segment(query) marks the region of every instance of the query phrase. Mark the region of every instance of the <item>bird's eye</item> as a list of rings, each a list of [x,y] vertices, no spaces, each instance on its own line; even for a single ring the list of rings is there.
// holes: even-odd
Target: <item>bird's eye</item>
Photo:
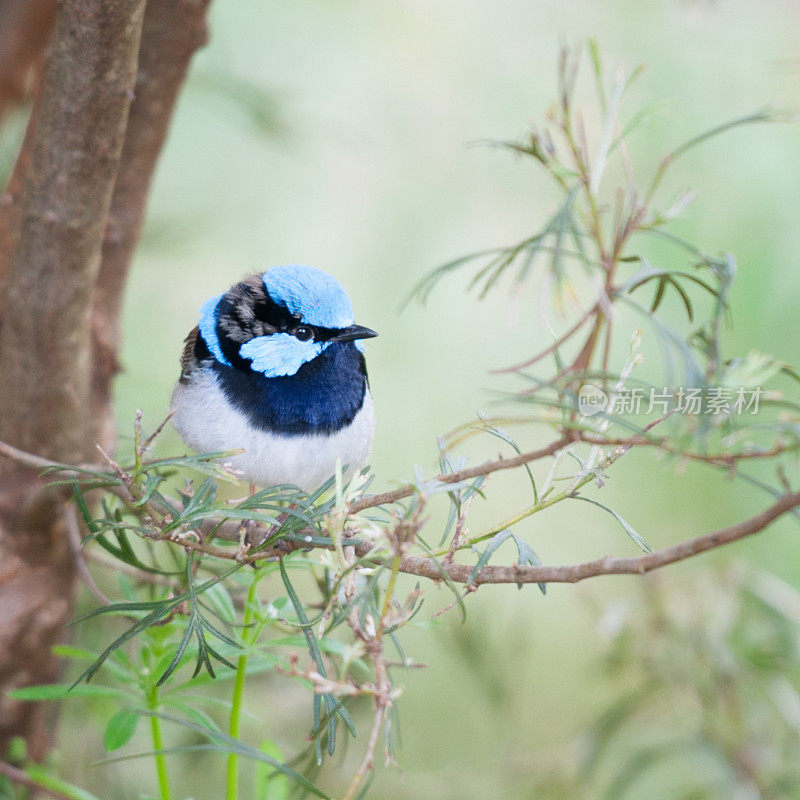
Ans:
[[[314,334],[311,328],[307,326],[300,325],[294,328],[293,334],[298,340],[303,341],[307,341],[312,339]]]

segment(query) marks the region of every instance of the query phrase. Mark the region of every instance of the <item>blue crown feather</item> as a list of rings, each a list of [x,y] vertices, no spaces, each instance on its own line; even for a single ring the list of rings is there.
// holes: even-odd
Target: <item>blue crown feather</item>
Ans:
[[[305,323],[326,328],[344,328],[353,324],[353,311],[351,303],[345,291],[338,281],[330,275],[312,267],[300,265],[286,265],[272,268],[263,273],[262,279],[265,287],[273,301],[284,307],[292,314],[300,316]]]
[[[225,357],[221,349],[216,330],[217,318],[216,312],[218,304],[225,294],[221,294],[208,299],[201,307],[200,312],[201,316],[199,324],[199,330],[203,339],[216,360],[225,365],[230,366],[230,362]]]

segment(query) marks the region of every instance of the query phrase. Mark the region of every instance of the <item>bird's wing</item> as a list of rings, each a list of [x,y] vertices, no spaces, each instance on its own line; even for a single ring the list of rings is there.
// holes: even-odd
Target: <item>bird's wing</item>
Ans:
[[[181,373],[179,381],[184,384],[188,382],[189,378],[198,366],[199,362],[196,356],[196,347],[199,334],[199,326],[194,327],[184,341],[184,347],[180,359]]]

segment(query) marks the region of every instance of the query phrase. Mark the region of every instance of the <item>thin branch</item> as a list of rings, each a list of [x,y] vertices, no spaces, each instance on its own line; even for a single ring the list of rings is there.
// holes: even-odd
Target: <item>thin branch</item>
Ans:
[[[651,571],[689,558],[760,532],[777,519],[800,505],[800,491],[784,496],[776,503],[750,519],[652,553],[630,558],[609,556],[589,562],[562,566],[534,566],[530,565],[490,566],[483,567],[472,583],[477,585],[491,583],[573,583],[600,575],[643,575]],[[425,557],[405,556],[399,571],[435,580],[441,579],[442,565]],[[473,568],[468,565],[455,564],[445,568],[451,581],[466,583]]]
[[[433,478],[433,482],[448,484],[456,483],[473,478],[488,475],[494,472],[514,468],[552,455],[570,443],[570,437],[564,436],[544,447],[509,458],[498,459],[450,473],[442,473]],[[349,511],[354,514],[365,509],[395,502],[415,494],[418,490],[417,486],[409,484],[398,489],[378,494],[366,495],[352,502]]]
[[[627,448],[643,446],[652,446],[674,456],[721,466],[731,466],[742,460],[751,460],[770,459],[797,450],[800,444],[781,444],[777,443],[767,450],[754,450],[738,453],[697,453],[685,450],[672,446],[666,437],[649,437],[641,435],[630,437],[612,437],[594,436],[584,431],[577,430],[574,435],[575,440],[596,446],[605,447],[610,446]]]
[[[381,728],[385,719],[387,706],[379,701],[379,697],[376,694],[373,721],[364,755],[352,777],[344,795],[341,800],[353,800],[365,779],[374,767],[375,752],[377,747]]]
[[[87,549],[84,553],[84,557],[107,569],[123,573],[136,580],[175,589],[177,583],[165,576],[157,573],[153,573],[138,569],[115,558],[104,556],[101,552]]]
[[[44,783],[29,776],[25,771],[5,762],[0,761],[0,775],[4,775],[14,783],[24,786],[36,791],[43,791],[49,796],[61,800],[72,800],[75,795],[67,795],[44,784]]]
[[[14,447],[4,442],[0,442],[0,453],[10,459],[22,465],[37,469],[59,468],[66,466],[57,462],[35,455]],[[65,468],[66,471],[76,474],[78,473],[73,469]]]
[[[82,540],[76,508],[72,506],[66,510],[65,518],[69,545],[73,558],[76,570],[82,581],[93,596],[103,605],[111,605],[111,602],[98,587],[88,569],[82,547]]]
[[[549,346],[532,357],[524,361],[514,365],[489,371],[494,374],[499,374],[518,371],[529,367],[554,352],[580,330],[586,322],[592,318],[599,312],[601,307],[598,301],[594,306],[584,313],[572,327]]]

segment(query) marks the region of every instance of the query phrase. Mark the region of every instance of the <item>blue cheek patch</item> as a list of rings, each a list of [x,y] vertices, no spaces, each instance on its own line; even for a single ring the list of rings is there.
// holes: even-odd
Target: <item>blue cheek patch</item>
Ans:
[[[263,273],[262,280],[267,291],[273,301],[283,306],[292,314],[299,315],[306,324],[335,329],[348,327],[353,324],[353,311],[349,298],[340,283],[330,275],[315,268],[299,265],[287,265],[272,268]]]
[[[267,336],[263,336],[252,339],[241,346],[239,352],[242,358],[251,360],[251,369],[268,377],[290,376],[296,374],[303,364],[319,356],[328,344],[309,341],[302,342],[292,335],[285,333],[277,333]]]
[[[209,349],[217,361],[225,365],[230,366],[230,364],[222,352],[216,332],[216,322],[217,324],[216,312],[217,306],[224,295],[222,294],[211,298],[202,305],[200,310],[201,318],[199,324],[199,331]]]

